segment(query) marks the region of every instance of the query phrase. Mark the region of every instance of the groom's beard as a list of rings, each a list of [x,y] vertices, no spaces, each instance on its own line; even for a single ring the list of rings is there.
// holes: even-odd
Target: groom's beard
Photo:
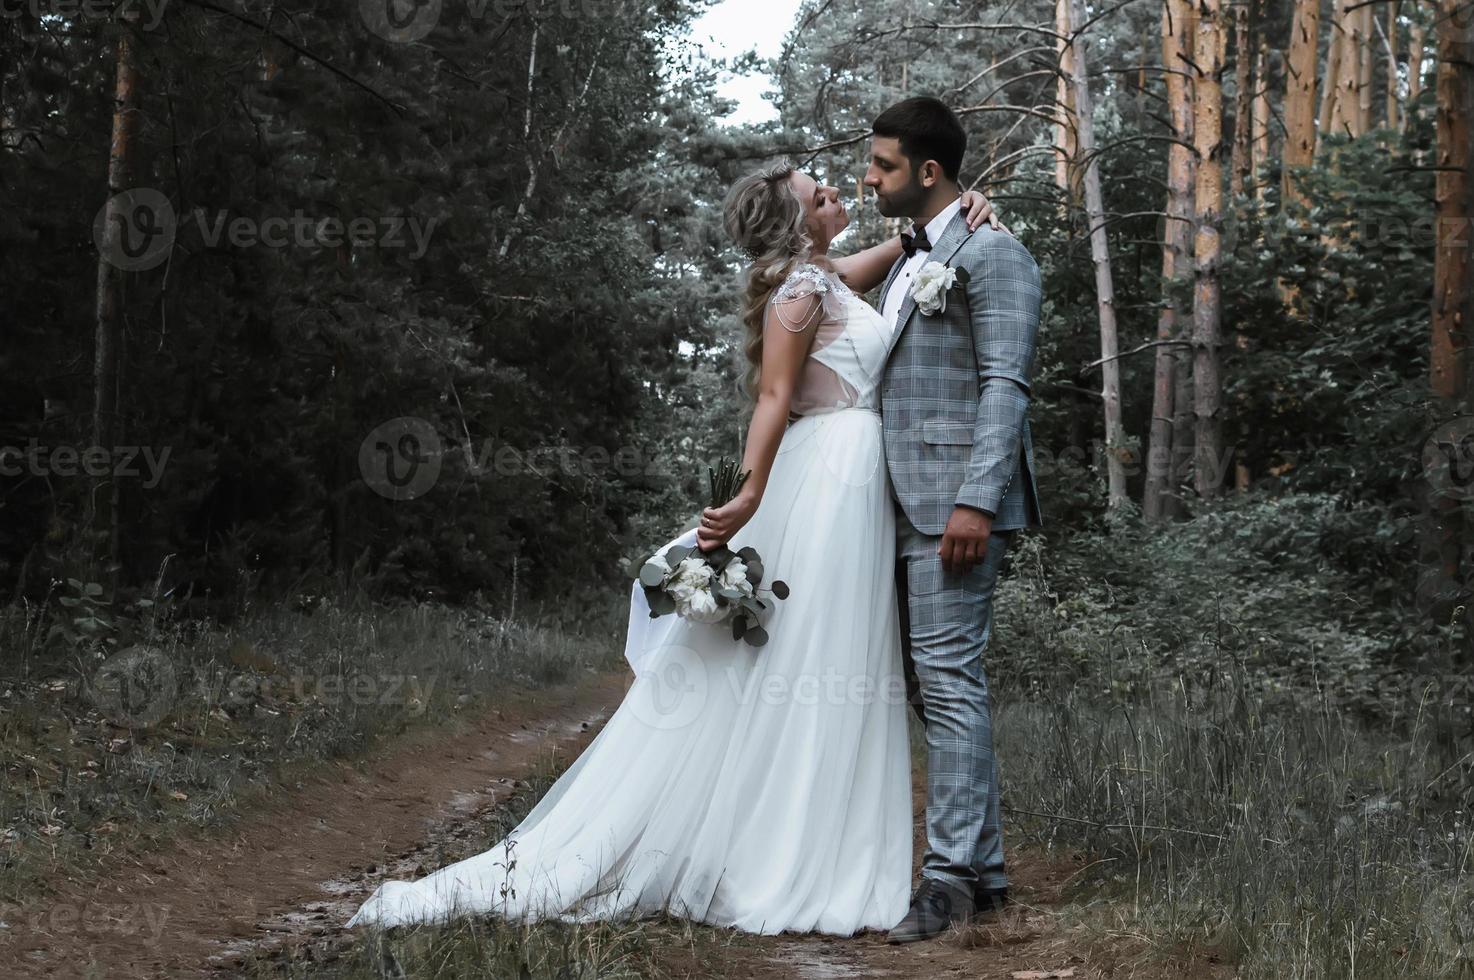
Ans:
[[[927,198],[927,190],[918,182],[913,182],[900,191],[892,195],[882,196],[877,193],[877,208],[882,215],[889,218],[914,218],[922,212]]]

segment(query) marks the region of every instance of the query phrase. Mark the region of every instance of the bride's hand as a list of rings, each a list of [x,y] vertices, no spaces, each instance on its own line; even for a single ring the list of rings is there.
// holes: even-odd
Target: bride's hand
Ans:
[[[758,500],[750,495],[741,493],[720,508],[706,508],[703,512],[697,531],[697,544],[702,551],[708,552],[724,544],[751,519],[757,508]]]
[[[969,230],[974,231],[986,221],[995,229],[1011,234],[998,218],[991,204],[984,195],[977,191],[967,190],[961,196],[961,205]]]

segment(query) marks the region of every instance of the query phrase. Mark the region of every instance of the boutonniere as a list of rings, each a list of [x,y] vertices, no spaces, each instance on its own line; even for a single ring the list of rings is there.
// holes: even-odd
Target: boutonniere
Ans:
[[[965,268],[953,268],[934,261],[925,264],[919,271],[912,284],[911,295],[915,300],[920,311],[925,315],[935,315],[945,311],[947,303],[947,294],[954,286],[961,285],[965,286],[969,280],[969,274]]]

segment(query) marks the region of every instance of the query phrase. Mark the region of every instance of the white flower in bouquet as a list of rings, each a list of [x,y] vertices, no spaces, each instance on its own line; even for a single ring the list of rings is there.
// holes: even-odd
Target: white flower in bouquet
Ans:
[[[670,582],[669,591],[678,601],[687,598],[696,591],[708,589],[713,577],[713,570],[705,561],[697,557],[687,557],[676,567],[674,577]]]
[[[677,599],[677,614],[685,618],[707,624],[719,623],[729,615],[729,609],[720,605],[714,595],[706,589],[698,588],[682,599]]]
[[[749,579],[747,566],[744,561],[739,558],[734,558],[722,571],[719,581],[723,587],[741,592],[744,595],[754,595],[753,587]]]

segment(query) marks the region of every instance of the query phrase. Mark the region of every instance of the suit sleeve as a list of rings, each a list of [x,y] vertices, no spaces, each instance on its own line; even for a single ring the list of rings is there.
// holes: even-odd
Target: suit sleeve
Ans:
[[[1034,364],[1042,294],[1040,272],[1030,252],[1010,234],[995,233],[963,259],[970,278],[965,287],[969,308],[971,336],[977,362],[979,397],[972,450],[965,479],[954,503],[995,515],[1017,469],[1024,425],[1031,398],[1031,378]]]

